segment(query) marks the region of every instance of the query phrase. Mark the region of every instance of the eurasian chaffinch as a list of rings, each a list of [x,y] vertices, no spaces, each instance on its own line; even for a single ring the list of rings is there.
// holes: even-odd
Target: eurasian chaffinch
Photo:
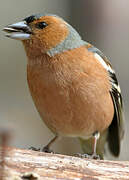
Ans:
[[[22,21],[5,27],[4,30],[9,33],[5,36],[22,41],[26,52],[28,61],[27,66],[27,78],[30,91],[36,107],[42,119],[55,135],[55,136],[43,150],[48,151],[51,145],[59,136],[78,137],[81,143],[84,152],[93,156],[91,157],[96,157],[96,152],[103,160],[104,148],[105,143],[108,142],[109,148],[114,156],[118,156],[120,152],[120,142],[124,131],[123,122],[122,98],[120,88],[115,73],[106,57],[101,51],[87,42],[83,41],[77,31],[72,26],[56,15],[48,14],[38,14],[27,17]]]

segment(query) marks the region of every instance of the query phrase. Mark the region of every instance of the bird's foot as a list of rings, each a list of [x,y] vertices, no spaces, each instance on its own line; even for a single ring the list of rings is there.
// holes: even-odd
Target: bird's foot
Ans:
[[[46,146],[42,149],[40,148],[30,147],[29,150],[37,151],[42,152],[51,153],[55,153],[53,151],[48,148],[48,146]]]
[[[42,150],[40,148],[30,147],[29,150],[38,151]]]
[[[48,146],[45,146],[42,150],[42,152],[51,153],[55,153],[51,150],[50,150]]]
[[[92,159],[100,160],[100,156],[95,153],[91,154],[93,155],[86,154],[82,154],[78,153],[76,154],[75,155],[75,156],[83,159],[83,158]]]
[[[91,159],[100,160],[100,156],[98,154],[94,153],[91,155],[90,154],[91,158]]]

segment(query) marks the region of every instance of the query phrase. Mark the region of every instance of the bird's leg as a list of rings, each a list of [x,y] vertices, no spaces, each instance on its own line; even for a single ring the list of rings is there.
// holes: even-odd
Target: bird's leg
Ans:
[[[57,134],[42,150],[44,152],[45,152],[49,153],[54,152],[50,150],[50,146],[57,140],[58,136]]]
[[[58,137],[57,135],[45,146],[42,150],[40,148],[30,147],[29,149],[34,151],[38,151],[47,152],[49,153],[54,152],[50,150],[50,146],[55,142]]]
[[[99,140],[100,134],[97,130],[94,134],[93,132],[93,139],[94,137],[93,141],[94,139],[93,146],[93,153],[91,154],[81,154],[79,153],[74,156],[76,156],[82,158],[95,159],[100,159],[99,155],[96,154],[97,142],[98,138]]]
[[[93,148],[93,154],[91,155],[93,159],[100,159],[99,155],[96,154],[97,142],[100,136],[100,134],[97,130],[94,134],[93,132],[94,141]]]

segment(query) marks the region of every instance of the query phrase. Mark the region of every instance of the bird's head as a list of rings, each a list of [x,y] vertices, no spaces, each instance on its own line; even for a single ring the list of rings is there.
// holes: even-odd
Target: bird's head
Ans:
[[[5,36],[15,39],[23,41],[25,48],[28,51],[30,49],[33,51],[39,52],[46,53],[51,56],[53,56],[58,53],[68,50],[84,45],[84,41],[81,40],[81,38],[75,29],[61,18],[55,15],[47,14],[38,14],[27,17],[24,20],[17,23],[6,26],[4,29],[8,34]]]

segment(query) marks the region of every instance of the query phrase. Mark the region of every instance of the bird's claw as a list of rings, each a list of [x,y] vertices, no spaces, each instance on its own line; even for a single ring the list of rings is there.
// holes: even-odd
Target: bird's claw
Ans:
[[[48,146],[45,146],[42,150],[42,152],[51,153],[55,153],[51,150],[50,150]]]
[[[100,156],[99,155],[95,153],[96,154],[92,154],[91,157],[91,159],[100,160]]]
[[[40,148],[30,147],[29,150],[38,151],[42,150]]]
[[[75,156],[83,159],[83,158],[92,159],[100,160],[100,156],[94,153],[92,155],[86,154],[82,154],[79,153],[75,154]]]

